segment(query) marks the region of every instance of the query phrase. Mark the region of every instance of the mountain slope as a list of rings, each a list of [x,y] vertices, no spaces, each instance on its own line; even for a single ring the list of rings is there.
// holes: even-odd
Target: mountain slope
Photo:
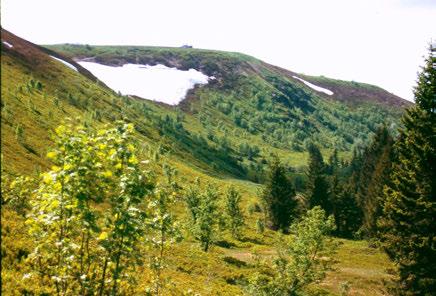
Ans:
[[[185,144],[175,148],[190,166],[204,168],[209,167],[205,163],[216,154],[215,161],[220,162],[220,157],[213,147],[208,147],[206,143],[198,144],[194,134],[189,133],[183,129],[175,130],[173,120],[176,116],[176,112],[165,107],[145,101],[119,96],[101,83],[96,83],[95,77],[72,60],[54,53],[56,57],[65,61],[77,68],[80,72],[75,71],[49,56],[45,49],[17,37],[2,29],[2,40],[14,47],[9,47],[2,43],[2,148],[6,169],[16,173],[29,173],[36,169],[46,168],[48,164],[45,155],[50,145],[50,132],[65,119],[80,116],[82,123],[96,126],[119,119],[134,122],[138,133],[138,139],[144,143],[161,143],[171,149],[171,141],[163,137],[164,133],[178,137],[179,141]],[[223,171],[230,170],[232,163],[228,164],[221,160]],[[190,147],[196,144],[195,159]],[[185,118],[184,123],[189,122],[192,118]],[[238,175],[237,170],[232,173]]]
[[[137,114],[127,119],[135,122],[135,117],[143,120],[144,111],[135,109],[150,109],[154,119],[143,127],[153,141],[165,134],[180,155],[191,154],[190,161],[200,160],[202,169],[221,171],[242,177],[253,171],[261,170],[263,159],[270,155],[264,151],[271,151],[285,158],[293,165],[304,165],[304,148],[310,142],[314,142],[329,150],[335,148],[347,152],[359,141],[366,141],[377,126],[383,122],[395,125],[403,108],[411,104],[374,86],[305,76],[276,67],[242,54],[205,50],[174,48],[136,47],[102,47],[79,45],[60,45],[44,48],[30,43],[2,29],[2,40],[16,45],[12,48],[3,46],[2,56],[3,78],[6,84],[21,76],[10,73],[8,60],[13,60],[32,73],[20,81],[24,85],[34,77],[42,81],[48,88],[35,92],[29,99],[52,96],[66,103],[65,109],[72,108],[71,113],[62,116],[101,114],[111,114],[109,121],[116,117],[120,118],[132,112]],[[125,63],[158,64],[185,69],[193,68],[217,79],[205,86],[195,88],[178,107],[172,108],[142,100],[134,100],[119,96],[101,83],[94,83],[98,79],[74,61],[85,60],[110,65],[121,65]],[[331,90],[335,93],[331,96],[315,91],[293,76],[300,77]],[[79,72],[75,72],[54,60],[48,54],[63,60],[77,68]],[[186,133],[182,134],[172,127],[183,124]],[[134,102],[138,107],[125,109],[124,103]],[[13,130],[23,123],[7,123]],[[51,112],[53,118],[58,118],[47,104],[47,116]],[[259,155],[247,157],[251,150],[259,151]],[[14,94],[5,94],[4,98],[17,96],[16,89]],[[205,148],[192,152],[192,146]],[[83,102],[91,106],[73,106]],[[174,122],[181,119],[180,113],[187,122]],[[43,125],[40,132],[47,131],[47,127]],[[30,130],[40,125],[31,124]],[[29,160],[38,158],[30,155]],[[46,124],[52,121],[43,120]],[[31,135],[39,134],[31,131]]]
[[[71,45],[65,45],[47,46],[75,60],[82,60],[93,61],[107,65],[118,66],[128,63],[145,64],[153,65],[160,63],[167,66],[185,70],[192,68],[201,71],[210,76],[214,76],[218,78],[216,85],[220,90],[233,90],[241,78],[250,78],[254,76],[265,80],[271,84],[276,76],[281,76],[278,82],[274,86],[277,91],[286,91],[286,85],[279,83],[286,83],[283,79],[287,79],[297,90],[293,91],[297,94],[299,89],[309,92],[309,96],[316,96],[335,101],[343,102],[349,105],[377,104],[383,108],[391,107],[396,108],[404,108],[412,104],[376,86],[361,83],[336,80],[323,77],[314,77],[303,75],[268,64],[244,54],[195,49],[150,47],[116,46],[93,46]],[[301,77],[308,81],[333,91],[333,96],[328,96],[321,92],[315,92],[293,76]],[[290,97],[293,93],[287,93]]]
[[[333,81],[326,82],[278,68],[243,54],[191,49],[138,47],[105,47],[66,45],[42,47],[26,41],[2,29],[1,76],[1,113],[3,168],[12,175],[31,175],[36,171],[44,171],[51,165],[45,156],[52,144],[51,134],[58,124],[69,118],[76,123],[98,128],[119,119],[134,123],[136,130],[135,136],[142,160],[153,157],[150,152],[158,150],[164,153],[168,162],[177,168],[181,182],[185,185],[200,176],[204,184],[215,183],[221,189],[232,184],[242,193],[244,210],[258,203],[256,195],[259,186],[251,181],[262,181],[263,171],[272,154],[276,154],[295,169],[291,172],[301,174],[306,161],[305,145],[313,141],[323,147],[324,154],[329,154],[333,148],[338,148],[346,157],[354,146],[369,138],[377,125],[385,121],[394,127],[398,122],[403,109],[408,103],[382,90],[373,91],[361,84]],[[244,241],[235,241],[227,237],[222,238],[227,245],[215,246],[209,254],[201,253],[191,239],[175,245],[170,254],[168,272],[181,292],[193,287],[203,295],[239,295],[243,293],[240,283],[256,270],[252,257],[256,252],[268,259],[274,252],[274,233],[267,230],[264,235],[257,234],[254,225],[263,213],[248,214]],[[75,62],[86,58],[108,65],[120,65],[127,62],[150,64],[160,63],[182,69],[194,68],[217,78],[215,82],[193,89],[179,106],[174,107],[139,98],[120,95],[108,88]],[[340,272],[331,274],[321,286],[332,293],[339,293],[337,286],[349,280],[358,295],[384,294],[381,281],[389,277],[384,270],[390,265],[385,256],[377,250],[368,248],[364,242],[341,241]],[[7,285],[3,292],[20,291],[24,270],[15,269],[31,244],[24,225],[25,217],[18,217],[13,211],[2,211],[2,219],[6,224],[2,236],[3,278]],[[315,91],[293,76],[333,90],[334,95],[330,96]],[[147,285],[147,269],[140,285]],[[183,217],[183,210],[178,208],[176,213]],[[349,92],[357,95],[348,97]]]
[[[74,60],[92,61],[111,66],[118,66],[127,63],[150,64],[162,64],[184,70],[193,68],[217,79],[207,85],[199,87],[190,92],[187,97],[177,108],[194,117],[202,126],[202,135],[218,146],[229,146],[235,150],[240,150],[240,145],[252,144],[252,150],[260,149],[260,155],[267,158],[269,153],[261,153],[265,151],[272,151],[288,161],[293,166],[303,165],[305,161],[304,152],[308,143],[315,142],[327,151],[335,148],[346,153],[352,150],[354,146],[368,140],[378,125],[385,123],[395,129],[403,109],[412,104],[373,85],[335,80],[321,77],[311,77],[302,75],[268,64],[244,54],[196,49],[126,46],[97,46],[64,44],[47,47]],[[240,153],[239,157],[245,158],[244,165],[245,171],[261,171],[261,159],[247,159],[246,155]],[[334,94],[330,96],[309,87],[298,78],[332,90]]]

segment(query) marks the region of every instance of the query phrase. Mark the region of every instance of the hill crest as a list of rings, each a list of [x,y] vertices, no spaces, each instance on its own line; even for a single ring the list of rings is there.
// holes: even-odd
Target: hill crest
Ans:
[[[351,81],[346,81],[328,78],[322,76],[318,77],[301,74],[262,61],[250,56],[241,53],[189,48],[138,46],[100,46],[73,44],[46,45],[46,47],[77,61],[91,61],[110,66],[120,66],[128,63],[153,65],[162,64],[168,67],[174,67],[181,70],[187,70],[191,68],[200,71],[209,76],[217,77],[219,82],[225,79],[232,79],[234,75],[242,75],[250,73],[262,76],[263,68],[293,80],[309,91],[314,91],[300,81],[296,80],[293,76],[299,77],[309,82],[332,91],[333,95],[329,96],[319,92],[315,93],[325,99],[332,99],[352,105],[370,103],[378,103],[383,105],[404,108],[414,104],[393,94],[377,86]]]

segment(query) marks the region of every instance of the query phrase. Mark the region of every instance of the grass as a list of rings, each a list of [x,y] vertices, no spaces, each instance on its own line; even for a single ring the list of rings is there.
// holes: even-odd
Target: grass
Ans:
[[[320,286],[331,292],[339,295],[341,284],[348,282],[350,289],[350,295],[387,295],[388,293],[385,288],[383,282],[391,279],[390,271],[392,271],[394,267],[385,254],[379,249],[369,247],[367,241],[338,240],[341,244],[338,250],[337,257],[338,262],[334,271],[329,273],[326,279],[322,282]]]
[[[171,271],[168,272],[177,286],[185,291],[191,287],[195,287],[195,291],[203,295],[244,295],[244,283],[256,270],[255,263],[256,257],[269,260],[275,256],[275,250],[273,246],[274,234],[269,232],[265,236],[253,235],[252,231],[247,231],[249,235],[244,242],[229,241],[235,244],[231,248],[214,247],[211,252],[206,254],[200,251],[198,245],[187,242],[176,246],[172,251],[170,261]],[[346,283],[350,286],[349,295],[388,295],[383,282],[392,278],[388,271],[394,269],[392,264],[381,250],[368,247],[367,242],[341,239],[336,239],[340,244],[335,258],[337,262],[333,271],[328,272],[326,279],[320,283],[312,285],[308,290],[312,293],[335,295],[341,295],[341,286]]]

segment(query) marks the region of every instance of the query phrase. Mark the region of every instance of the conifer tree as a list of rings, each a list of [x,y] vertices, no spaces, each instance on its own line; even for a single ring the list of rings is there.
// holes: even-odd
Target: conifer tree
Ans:
[[[307,186],[307,192],[306,194],[309,208],[313,208],[315,206],[320,206],[328,213],[332,213],[331,204],[329,200],[329,188],[325,173],[326,173],[326,167],[321,153],[318,147],[312,144],[308,147],[309,155],[309,160],[307,174],[308,179]]]
[[[295,198],[295,191],[291,181],[286,177],[285,169],[278,159],[276,157],[271,164],[266,184],[261,195],[261,197],[264,203],[267,216],[269,219],[271,229],[286,231],[296,214],[297,202]]]
[[[393,139],[390,134],[388,129],[384,126],[378,128],[374,137],[370,145],[365,149],[364,156],[364,162],[361,171],[361,176],[360,180],[361,184],[360,189],[357,195],[357,199],[362,210],[362,231],[365,236],[372,237],[376,236],[377,228],[376,222],[382,214],[382,208],[384,203],[383,188],[389,176],[391,168],[391,152],[393,143]]]
[[[342,237],[352,237],[354,233],[358,230],[361,225],[361,209],[357,206],[354,194],[352,194],[351,186],[348,184],[347,179],[343,180],[345,172],[345,176],[349,168],[346,164],[340,161],[337,154],[336,148],[331,155],[328,163],[326,166],[327,177],[329,190],[328,195],[331,212],[334,215],[336,227],[335,234]]]
[[[337,149],[334,149],[331,155],[330,155],[326,173],[330,175],[333,175],[338,172],[337,171],[339,168],[339,161]]]
[[[354,220],[352,224],[360,228],[359,233],[366,237],[374,237],[377,232],[376,220],[380,217],[384,202],[383,187],[388,179],[391,168],[391,164],[393,139],[389,131],[385,125],[378,128],[369,145],[358,150],[353,150],[353,158],[349,166],[348,178],[347,183],[343,188],[342,197],[352,197],[354,201],[348,200],[350,207],[353,203],[356,208],[352,217]]]
[[[333,205],[332,209],[337,227],[335,234],[342,237],[352,237],[354,233],[358,230],[361,225],[361,209],[357,206],[356,201],[352,192],[349,185],[338,182],[336,178],[332,180],[331,189],[331,200]]]
[[[385,189],[386,200],[384,208],[384,217],[381,221],[380,225],[384,231],[383,238],[384,248],[391,259],[398,265],[399,273],[399,278],[396,284],[396,292],[401,295],[434,295],[436,289],[436,166],[436,71],[434,67],[436,60],[430,53],[423,70],[419,75],[415,95],[416,106],[406,111],[402,120],[404,128],[400,132],[399,138],[394,146],[394,158],[392,168],[391,179]]]

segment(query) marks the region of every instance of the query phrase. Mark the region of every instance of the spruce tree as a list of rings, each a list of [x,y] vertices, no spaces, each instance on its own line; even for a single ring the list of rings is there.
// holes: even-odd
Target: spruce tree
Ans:
[[[357,206],[355,197],[352,193],[349,184],[344,183],[342,175],[345,165],[340,167],[340,161],[338,157],[336,149],[335,149],[329,159],[328,167],[327,174],[328,172],[329,191],[328,195],[332,213],[334,215],[336,227],[335,234],[342,237],[352,237],[354,233],[358,230],[361,225],[361,209]]]
[[[331,204],[329,198],[329,188],[328,181],[325,174],[326,172],[326,166],[323,160],[322,155],[318,147],[314,145],[310,145],[308,148],[309,154],[309,160],[307,172],[308,181],[307,182],[307,191],[306,195],[308,202],[309,209],[317,206],[321,206],[326,212],[330,214],[332,210]]]
[[[330,175],[334,175],[338,172],[339,166],[339,161],[337,148],[336,150],[335,148],[329,158],[329,161],[327,167],[326,173]]]
[[[333,212],[335,220],[337,227],[335,234],[342,237],[352,237],[361,225],[361,209],[357,206],[355,198],[349,185],[342,185],[341,183],[337,184],[333,183],[332,187],[335,193],[332,198],[333,208]]]
[[[402,121],[404,126],[394,147],[394,159],[392,167],[391,179],[385,189],[386,202],[384,208],[384,216],[380,224],[384,231],[383,238],[384,248],[391,259],[398,265],[399,277],[396,283],[396,292],[401,295],[433,295],[436,290],[436,149],[436,73],[434,66],[436,59],[430,54],[422,71],[418,77],[418,83],[415,89],[415,96],[416,106],[406,111]]]
[[[376,131],[370,143],[366,147],[362,147],[362,149],[353,151],[353,158],[349,166],[347,174],[349,175],[347,183],[344,189],[343,196],[353,197],[354,203],[358,209],[353,217],[354,221],[354,226],[358,226],[360,234],[366,237],[374,237],[377,232],[376,220],[381,216],[384,200],[383,187],[389,177],[391,166],[392,150],[393,140],[386,126],[381,126]]]
[[[297,202],[295,198],[295,191],[291,181],[287,178],[284,167],[276,157],[271,164],[264,189],[261,195],[270,224],[270,229],[277,230],[287,231],[292,219],[296,215]]]
[[[362,225],[362,231],[365,236],[374,237],[377,232],[377,227],[376,222],[382,214],[382,209],[384,202],[383,188],[389,176],[391,169],[391,163],[393,139],[385,126],[381,126],[376,132],[371,144],[366,149],[364,155],[364,164],[361,171],[361,175],[366,175],[366,178],[360,178],[364,183],[360,188],[357,198],[362,209],[363,216]]]

